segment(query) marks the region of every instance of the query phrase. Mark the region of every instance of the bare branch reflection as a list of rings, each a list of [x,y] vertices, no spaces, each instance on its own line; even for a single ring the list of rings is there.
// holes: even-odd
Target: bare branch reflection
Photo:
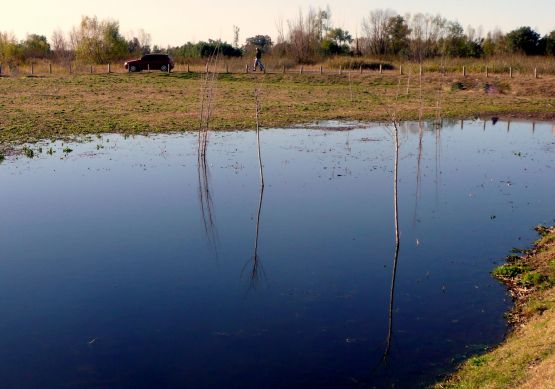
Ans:
[[[200,117],[198,136],[198,189],[201,213],[203,224],[207,238],[210,244],[217,250],[217,236],[212,195],[209,186],[209,170],[206,158],[206,154],[210,129],[210,123],[213,107],[213,99],[217,74],[217,67],[220,56],[220,49],[218,45],[209,58],[206,67],[206,71],[201,80]]]

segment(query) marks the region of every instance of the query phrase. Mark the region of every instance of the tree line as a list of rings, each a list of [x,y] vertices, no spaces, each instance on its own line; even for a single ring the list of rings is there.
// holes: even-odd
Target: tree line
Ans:
[[[239,43],[239,27],[233,26],[234,37],[232,44],[213,39],[194,43],[188,42],[180,46],[162,48],[151,44],[151,36],[143,30],[127,39],[121,34],[118,21],[100,20],[96,17],[84,16],[79,24],[66,34],[59,30],[54,32],[50,38],[36,34],[30,34],[20,42],[11,34],[0,32],[0,62],[16,64],[41,59],[57,60],[61,62],[75,60],[83,62],[103,64],[155,52],[167,53],[180,63],[195,58],[205,58],[217,51],[225,57],[240,57],[251,54],[258,47],[268,54],[278,57],[286,57],[297,63],[315,63],[328,57],[344,55],[357,56],[368,56],[418,61],[436,57],[470,57],[479,58],[505,54],[540,55],[555,56],[555,30],[543,36],[530,27],[524,26],[507,33],[497,30],[485,33],[470,26],[465,29],[456,21],[449,21],[441,16],[421,13],[401,15],[389,9],[372,10],[361,22],[361,36],[353,36],[351,32],[333,25],[330,7],[323,9],[308,8],[306,12],[300,11],[296,17],[285,22],[281,19],[277,23],[277,38],[275,42],[267,35],[262,34],[247,38],[244,44]]]

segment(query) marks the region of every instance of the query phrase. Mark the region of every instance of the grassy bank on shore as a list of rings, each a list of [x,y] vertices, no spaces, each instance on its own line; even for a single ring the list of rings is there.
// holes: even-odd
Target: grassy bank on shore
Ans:
[[[466,389],[473,388],[515,388],[544,389],[555,388],[555,228],[543,228],[537,228],[541,236],[532,249],[524,251],[519,255],[510,256],[507,263],[495,269],[492,274],[508,285],[509,289],[515,300],[515,306],[508,316],[514,330],[500,346],[487,353],[473,357],[466,361],[454,375],[446,381],[436,384],[436,388]]]
[[[424,74],[421,84],[418,74],[361,74],[354,72],[350,74],[220,74],[217,81],[211,125],[214,130],[245,129],[254,127],[254,89],[261,89],[261,124],[265,127],[284,126],[331,119],[349,119],[374,121],[387,120],[394,110],[402,120],[418,119],[421,110],[423,118],[435,118],[439,111],[444,118],[469,118],[479,116],[491,116],[548,119],[555,119],[555,76],[548,76],[538,79],[523,76],[510,79],[506,76],[492,75],[473,75],[465,77],[459,74]],[[178,73],[166,74],[155,72],[134,74],[103,74],[35,77],[0,77],[0,140],[3,144],[29,142],[41,139],[66,139],[73,136],[111,132],[127,134],[137,134],[197,130],[199,120],[201,75],[194,73]]]

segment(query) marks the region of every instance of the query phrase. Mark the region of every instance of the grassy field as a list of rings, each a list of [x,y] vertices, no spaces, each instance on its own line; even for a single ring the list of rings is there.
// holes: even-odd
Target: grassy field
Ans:
[[[483,75],[471,75],[463,78],[461,74],[424,74],[421,84],[416,71],[402,76],[392,71],[385,74],[344,74],[220,74],[217,81],[211,127],[216,130],[245,129],[254,127],[254,89],[259,88],[262,93],[262,109],[261,124],[265,127],[283,126],[329,119],[387,120],[394,111],[400,119],[417,119],[421,113],[424,118],[435,118],[439,111],[444,118],[469,118],[479,116],[490,116],[555,119],[555,76],[546,76],[539,79],[521,76],[510,79],[506,76],[494,75],[487,78]],[[4,144],[30,142],[40,139],[55,139],[95,133],[115,132],[127,134],[137,134],[197,130],[198,123],[201,76],[196,73],[178,72],[167,74],[154,72],[131,74],[58,75],[39,77],[0,77],[0,141]]]
[[[507,284],[516,301],[516,305],[509,317],[514,326],[514,331],[501,345],[489,353],[473,357],[463,364],[457,373],[447,381],[437,384],[435,388],[465,389],[476,388],[488,388],[492,389],[511,388],[550,389],[555,387],[555,228],[541,230],[542,236],[532,249],[519,256],[510,257],[508,264],[501,266],[494,271],[494,275]]]

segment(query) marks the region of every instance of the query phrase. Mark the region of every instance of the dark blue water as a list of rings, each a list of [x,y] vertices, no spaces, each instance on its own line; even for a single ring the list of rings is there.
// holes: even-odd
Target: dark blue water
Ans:
[[[127,138],[115,135],[69,145],[75,151],[65,156],[62,144],[44,145],[39,158],[11,157],[0,165],[0,375],[2,388],[187,388],[362,387],[418,387],[434,381],[464,358],[500,341],[507,330],[503,314],[511,304],[504,289],[488,273],[514,247],[527,247],[535,237],[533,227],[539,223],[552,224],[555,217],[555,136],[552,124],[464,122],[437,129],[424,127],[420,149],[418,125],[406,124],[401,131],[399,174],[399,218],[401,238],[390,323],[390,295],[395,247],[393,204],[393,173],[394,151],[392,138],[382,126],[343,131],[298,128],[267,130],[261,134],[266,185],[258,218],[260,194],[254,131],[212,134],[208,148],[206,180],[201,173],[202,197],[200,193],[195,134]],[[258,253],[253,261],[257,218],[259,222]],[[390,348],[384,358],[391,324]],[[48,156],[44,151],[52,146],[56,153]]]

